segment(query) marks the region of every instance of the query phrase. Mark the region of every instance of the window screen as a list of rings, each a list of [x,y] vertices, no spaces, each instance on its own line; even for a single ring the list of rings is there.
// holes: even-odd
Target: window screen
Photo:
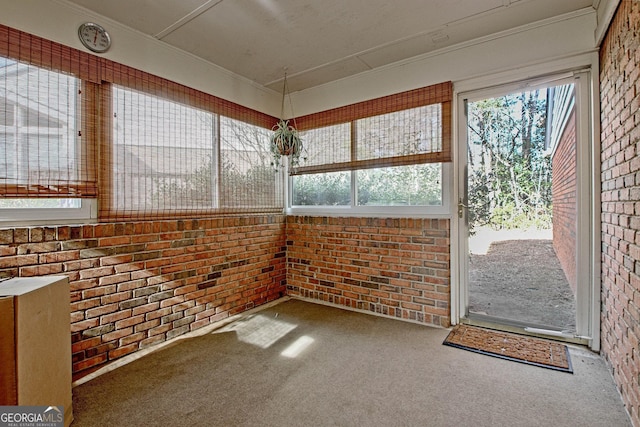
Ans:
[[[45,69],[6,58],[0,56],[0,193],[5,197],[95,197],[96,192],[95,181],[90,166],[89,152],[85,147],[80,126],[81,116],[79,98],[81,90],[81,81],[73,76]]]
[[[217,213],[279,210],[283,208],[282,182],[283,176],[270,167],[269,130],[261,127],[157,96],[113,84],[111,103],[113,112],[110,140],[107,151],[111,165],[109,177],[109,211],[105,216],[119,218],[148,218],[174,216],[204,215]]]
[[[451,81],[436,85],[388,96],[298,118],[296,120],[306,152],[299,166],[291,171],[292,175],[376,168],[416,164],[446,162],[451,160],[451,110],[452,88]]]

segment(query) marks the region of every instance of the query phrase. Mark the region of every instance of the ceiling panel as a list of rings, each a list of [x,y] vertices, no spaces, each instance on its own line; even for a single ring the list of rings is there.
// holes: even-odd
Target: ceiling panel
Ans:
[[[503,0],[430,0],[397,0],[393,2],[385,0],[330,0],[301,2],[297,0],[238,0],[221,2],[183,26],[162,38],[162,40],[242,75],[261,84],[265,84],[283,76],[285,67],[292,76],[308,70],[315,72],[320,67],[329,69],[331,64],[377,47],[412,37],[415,33],[424,33],[460,17],[484,13],[502,6]]]
[[[308,70],[300,74],[287,76],[287,86],[290,92],[293,92],[307,88],[316,86],[357,74],[372,69],[357,58],[347,58],[334,63],[328,64],[312,70]],[[283,84],[282,74],[275,80],[265,84],[266,87],[281,93]]]
[[[72,0],[71,2],[146,34],[151,35],[157,34],[204,5],[212,3],[206,0],[106,0]]]
[[[279,88],[286,69],[291,90],[300,90],[457,44],[505,30],[592,6],[594,0],[300,0],[69,0],[79,5],[204,59],[266,87]]]
[[[413,37],[388,44],[357,56],[373,69],[394,62],[424,54],[440,49],[501,32],[507,30],[573,11],[569,2],[563,2],[555,0],[536,0],[536,2],[522,0],[518,0],[518,6],[502,7],[494,9],[489,12],[461,18],[434,29],[430,32],[419,34]],[[491,32],[487,32],[487,28],[492,28]]]

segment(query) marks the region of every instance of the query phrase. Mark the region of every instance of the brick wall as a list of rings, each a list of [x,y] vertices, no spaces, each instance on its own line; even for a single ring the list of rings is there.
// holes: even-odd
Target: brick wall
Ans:
[[[287,294],[345,307],[377,313],[381,315],[435,325],[450,326],[450,261],[449,220],[441,219],[408,219],[348,218],[293,216],[287,218]]]
[[[600,53],[601,72],[600,77],[601,108],[602,216],[602,353],[613,370],[613,375],[634,424],[640,427],[640,195],[640,0],[622,0],[602,45]]]
[[[107,362],[148,346],[153,345],[285,295],[285,224],[283,215],[243,216],[216,219],[120,223],[77,226],[62,226],[0,229],[0,276],[27,276],[61,274],[69,276],[71,289],[71,334],[74,377],[79,377]]]
[[[553,217],[553,245],[568,282],[575,296],[576,290],[576,206],[576,126],[575,108],[567,123],[552,159],[552,195]]]

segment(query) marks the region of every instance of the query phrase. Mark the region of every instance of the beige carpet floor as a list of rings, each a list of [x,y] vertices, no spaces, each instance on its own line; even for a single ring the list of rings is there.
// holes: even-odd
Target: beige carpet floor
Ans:
[[[442,345],[449,331],[339,309],[297,300],[287,300],[263,310],[251,313],[211,333],[186,339],[76,386],[73,391],[75,426],[464,426],[631,426],[610,374],[601,358],[582,348],[571,347],[574,375],[478,354]]]

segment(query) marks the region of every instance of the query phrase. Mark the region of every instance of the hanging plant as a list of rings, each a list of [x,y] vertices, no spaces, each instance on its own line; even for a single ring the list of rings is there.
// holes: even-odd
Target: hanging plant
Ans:
[[[272,129],[273,133],[270,138],[270,148],[273,158],[272,165],[278,170],[282,165],[282,157],[289,157],[289,165],[292,167],[298,166],[300,161],[300,157],[303,150],[303,144],[295,125],[295,118],[294,125],[290,125],[288,120],[283,120],[284,112],[284,107],[285,97],[288,93],[286,72],[285,72],[283,87],[281,110],[281,117],[277,124]],[[291,105],[292,115],[293,113],[293,108]]]
[[[291,166],[295,166],[299,164],[300,156],[302,149],[302,142],[296,129],[290,125],[288,120],[280,119],[278,123],[273,128],[273,133],[270,138],[271,150],[273,157],[272,165],[278,169],[281,165],[281,158],[284,156],[289,156]]]

